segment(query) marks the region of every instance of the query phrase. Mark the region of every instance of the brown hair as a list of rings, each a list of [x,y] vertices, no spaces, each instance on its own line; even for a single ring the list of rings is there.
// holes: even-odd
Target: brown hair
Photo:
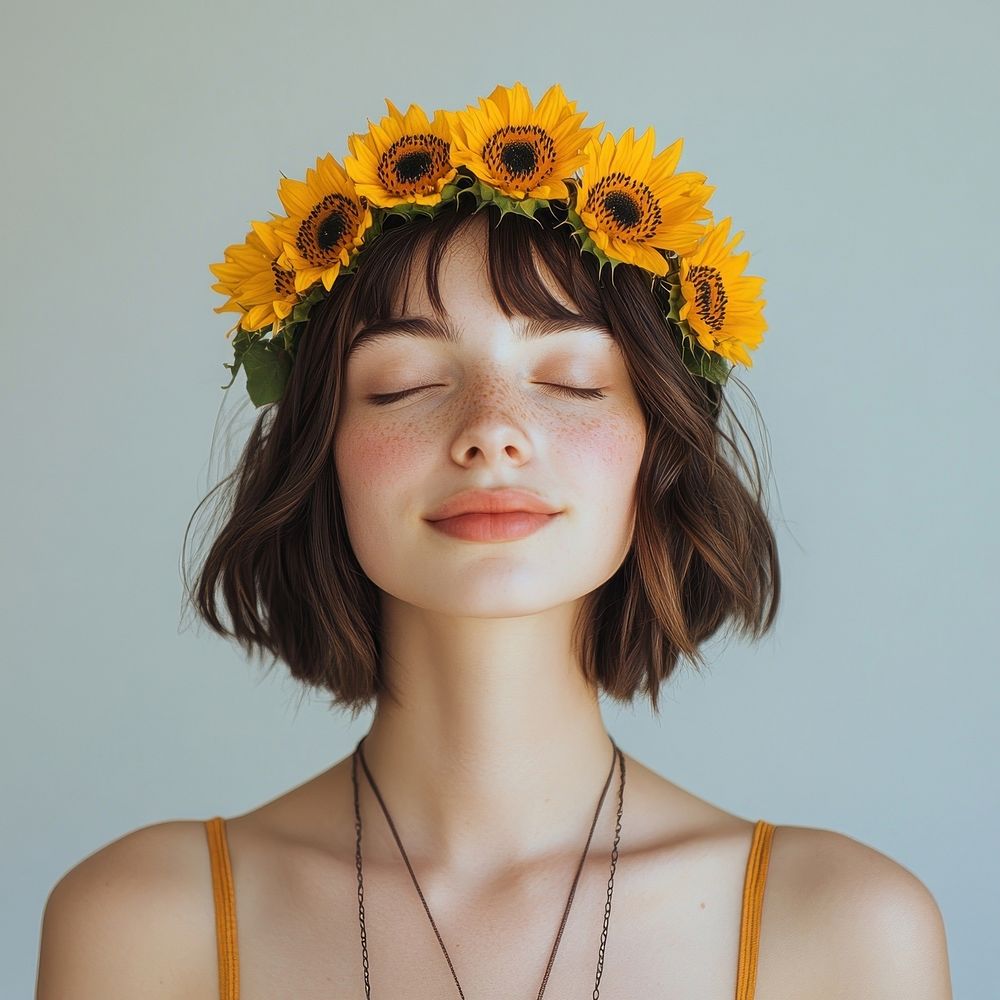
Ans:
[[[632,546],[616,574],[584,599],[573,639],[586,680],[623,704],[642,692],[658,714],[658,690],[684,656],[703,664],[699,647],[729,621],[756,639],[771,629],[781,590],[776,541],[764,509],[760,465],[749,439],[719,386],[691,375],[681,359],[678,332],[664,317],[665,305],[649,273],[625,262],[599,277],[596,258],[581,251],[568,227],[556,225],[557,212],[540,211],[535,221],[489,207],[488,274],[496,304],[507,316],[562,317],[568,311],[549,294],[536,266],[535,253],[583,317],[609,327],[619,345],[646,418],[647,436],[636,489],[636,518]],[[193,596],[196,613],[218,634],[235,638],[248,654],[268,652],[308,688],[324,689],[354,717],[384,694],[395,698],[380,668],[379,593],[360,567],[350,545],[337,485],[333,442],[341,402],[345,357],[354,329],[389,316],[418,247],[427,245],[427,292],[437,314],[444,312],[436,275],[449,236],[470,217],[471,198],[454,208],[393,226],[391,220],[359,260],[356,272],[342,275],[299,333],[291,373],[282,400],[261,410],[236,466],[196,508],[222,489],[228,510],[200,570]],[[754,472],[720,422],[727,411],[748,442]],[[218,589],[233,623],[231,632],[219,619],[215,597]]]

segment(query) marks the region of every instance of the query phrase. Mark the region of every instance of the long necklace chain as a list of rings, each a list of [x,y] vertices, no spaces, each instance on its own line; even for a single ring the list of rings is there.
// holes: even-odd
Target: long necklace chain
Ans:
[[[594,830],[614,772],[615,762],[619,764],[620,778],[615,837],[611,855],[610,873],[597,966],[596,980],[592,995],[593,1000],[599,1000],[599,986],[603,970],[606,942],[611,911],[615,870],[618,858],[625,779],[625,755],[609,736],[614,751],[612,764],[600,798],[570,891],[556,938],[537,997],[542,999],[574,898],[576,889],[590,845]],[[366,930],[364,919],[364,905],[361,836],[362,827],[357,769],[359,759],[390,828],[453,976],[461,999],[466,1000],[451,960],[383,799],[369,769],[361,748],[366,736],[362,736],[357,745],[352,758],[352,772],[356,833],[356,865],[357,871],[360,930],[366,1000],[370,1000],[370,985]]]

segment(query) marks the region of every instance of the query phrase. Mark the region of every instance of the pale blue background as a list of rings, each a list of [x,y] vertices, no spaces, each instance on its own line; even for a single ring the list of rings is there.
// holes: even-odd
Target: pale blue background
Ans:
[[[52,884],[81,858],[134,828],[163,820],[244,812],[318,772],[352,749],[369,719],[350,725],[277,675],[263,681],[239,651],[181,618],[180,543],[189,515],[241,444],[250,420],[241,373],[215,428],[232,354],[207,266],[278,203],[278,173],[299,177],[325,152],[344,158],[347,135],[385,113],[384,101],[456,108],[521,79],[537,100],[552,81],[617,135],[630,125],[656,127],[657,151],[683,135],[682,169],[702,170],[718,188],[709,206],[744,230],[753,273],[766,276],[768,332],[745,379],[763,411],[772,459],[772,507],[783,560],[785,598],[774,636],[759,647],[717,644],[704,680],[687,670],[667,692],[663,719],[606,709],[609,728],[626,750],[697,794],[747,817],[838,830],[875,847],[914,871],[934,893],[946,918],[956,998],[997,997],[1000,881],[998,779],[996,342],[998,14],[987,2],[692,3],[396,3],[181,3],[24,4],[6,12],[1,50],[4,190],[2,420],[3,706],[0,728],[4,878],[0,993],[13,998],[32,994],[41,910]]]

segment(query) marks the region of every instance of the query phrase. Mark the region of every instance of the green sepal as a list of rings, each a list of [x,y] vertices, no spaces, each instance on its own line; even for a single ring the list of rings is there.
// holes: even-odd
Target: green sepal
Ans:
[[[666,290],[668,294],[669,310],[667,314],[668,318],[678,323],[685,322],[680,319],[680,310],[683,306],[685,301],[681,292],[679,273],[673,269],[667,276],[658,279],[661,287]]]
[[[498,206],[501,212],[501,219],[507,214],[511,214],[523,216],[535,221],[535,213],[540,205],[545,204],[543,200],[525,198],[521,199],[513,198],[491,188],[487,185],[481,185],[482,192],[491,192],[491,202]]]
[[[457,169],[454,179],[442,188],[440,204],[445,204],[457,200],[459,196],[473,186],[476,178],[466,167],[462,166]]]
[[[690,333],[686,321],[680,321],[682,334],[681,343],[682,358],[688,370],[697,376],[725,387],[733,366],[729,364],[720,356],[703,348]]]
[[[427,205],[409,202],[383,208],[381,213],[385,216],[392,215],[398,215],[402,216],[408,220],[412,220],[417,215],[421,215],[430,217],[436,214],[438,205]],[[371,226],[365,235],[365,242],[367,243],[372,230]]]
[[[471,194],[475,200],[477,207],[477,212],[488,204],[494,204],[501,209],[501,220],[505,214],[514,214],[533,219],[540,208],[548,205],[548,201],[544,199],[523,198],[519,199],[504,194],[476,177],[470,178],[466,175],[462,175],[468,183],[457,191],[456,197],[465,193]]]

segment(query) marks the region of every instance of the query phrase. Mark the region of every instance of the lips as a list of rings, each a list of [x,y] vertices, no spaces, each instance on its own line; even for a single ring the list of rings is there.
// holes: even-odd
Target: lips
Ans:
[[[524,512],[549,515],[559,513],[562,509],[549,503],[532,491],[514,488],[503,488],[494,490],[474,489],[463,491],[451,497],[426,516],[426,520],[434,522],[467,514],[504,514],[516,512]]]
[[[429,522],[433,529],[457,539],[474,542],[504,542],[523,538],[536,532],[559,518],[559,513],[551,514],[522,511],[511,511],[503,513],[489,513],[475,512],[462,514]]]

